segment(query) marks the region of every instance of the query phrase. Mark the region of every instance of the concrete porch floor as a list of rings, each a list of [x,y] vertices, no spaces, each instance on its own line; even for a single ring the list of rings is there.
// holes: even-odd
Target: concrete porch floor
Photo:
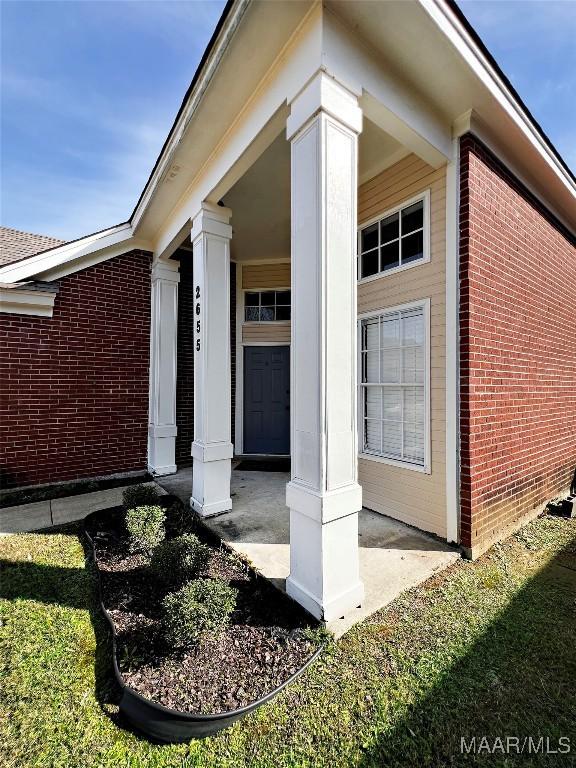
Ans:
[[[342,618],[329,622],[328,627],[338,638],[356,623],[363,620],[395,599],[402,591],[416,586],[438,572],[443,570],[458,559],[459,553],[449,546],[400,522],[363,508],[359,516],[359,540],[360,576],[365,586],[365,599],[363,605]],[[206,524],[229,545],[252,562],[255,568],[283,591],[290,566],[289,540],[289,511],[285,504],[285,487],[289,477],[289,473],[233,470],[231,479],[232,511],[205,520]],[[189,502],[192,485],[192,468],[186,468],[173,475],[156,479],[159,485],[185,502]]]

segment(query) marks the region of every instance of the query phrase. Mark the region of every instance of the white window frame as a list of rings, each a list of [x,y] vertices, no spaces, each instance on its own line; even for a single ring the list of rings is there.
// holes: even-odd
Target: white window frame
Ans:
[[[359,458],[403,468],[431,475],[431,389],[430,385],[431,371],[430,299],[426,298],[416,301],[370,311],[358,315],[357,332],[357,384],[358,388],[357,401],[358,433]],[[363,434],[363,408],[362,363],[362,321],[368,319],[376,319],[391,313],[412,309],[422,309],[424,320],[424,339],[425,343],[424,358],[424,460],[423,465],[403,460],[363,452],[362,447],[364,443]]]
[[[403,201],[395,207],[387,210],[368,220],[361,222],[358,227],[357,236],[357,280],[359,284],[366,283],[392,275],[430,262],[430,188],[411,198]],[[360,245],[361,241],[361,233],[363,229],[401,211],[401,210],[421,201],[423,202],[423,258],[413,262],[396,267],[362,278],[360,269],[361,263]],[[380,246],[380,227],[379,230],[379,242],[378,249]]]
[[[262,320],[245,320],[246,300],[246,293],[280,292],[291,291],[291,286],[286,287],[262,288],[241,288],[242,318],[242,325],[291,325],[291,319],[285,320],[262,321]],[[292,298],[291,296],[290,311],[292,314]],[[285,305],[274,305],[277,306],[287,306]]]

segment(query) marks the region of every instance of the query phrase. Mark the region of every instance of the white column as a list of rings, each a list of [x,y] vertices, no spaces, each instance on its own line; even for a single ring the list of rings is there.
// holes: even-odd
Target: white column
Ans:
[[[290,512],[290,575],[287,581],[287,592],[318,618],[329,621],[362,604],[364,592],[359,576],[358,543],[358,513],[362,505],[361,488],[357,482],[356,303],[357,144],[363,116],[354,95],[320,72],[292,103],[286,131],[291,144],[292,240],[292,400],[291,407],[292,475],[285,494]]]
[[[174,261],[157,261],[152,267],[150,375],[148,444],[148,471],[155,475],[164,475],[176,472],[175,445],[177,431],[176,422],[176,386],[178,303],[179,263]]]
[[[204,202],[201,210],[194,219],[192,231],[195,310],[194,319],[194,441],[192,445],[193,471],[192,507],[204,517],[219,514],[232,508],[230,493],[231,459],[233,454],[231,439],[230,303],[230,241],[232,229],[229,223],[231,210]]]

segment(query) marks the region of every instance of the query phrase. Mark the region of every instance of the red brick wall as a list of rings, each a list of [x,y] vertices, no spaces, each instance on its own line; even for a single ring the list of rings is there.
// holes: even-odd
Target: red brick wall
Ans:
[[[576,462],[576,254],[575,241],[474,136],[466,135],[461,141],[460,217],[461,448],[461,538],[463,545],[478,553],[505,534],[516,522],[569,484]]]
[[[178,316],[177,361],[176,414],[177,429],[176,446],[176,463],[178,467],[192,466],[191,448],[194,434],[194,299],[193,281],[192,253],[188,251],[183,251],[174,256],[180,258],[180,282],[178,288]]]
[[[0,314],[0,441],[1,480],[3,487],[45,483],[146,469],[149,359],[150,303],[150,253],[134,251],[61,279],[52,319],[13,314]]]

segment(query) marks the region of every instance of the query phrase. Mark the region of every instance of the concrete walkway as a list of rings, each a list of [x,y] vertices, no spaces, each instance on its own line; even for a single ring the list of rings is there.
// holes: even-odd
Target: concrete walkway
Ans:
[[[108,489],[50,500],[34,502],[0,509],[0,534],[6,534],[35,531],[84,519],[90,513],[116,506],[121,505],[123,492],[128,485],[116,488]],[[146,483],[146,485],[155,485],[161,493],[165,491],[154,483]]]
[[[364,508],[359,516],[360,575],[365,587],[365,599],[362,606],[350,612],[346,617],[330,622],[327,627],[338,637],[356,623],[363,620],[395,599],[402,591],[414,587],[455,562],[460,554],[449,546],[406,525]],[[285,504],[285,487],[290,475],[279,472],[247,472],[234,470],[232,474],[231,492],[233,503],[232,511],[206,520],[207,525],[227,543],[252,562],[255,568],[283,591],[289,571],[289,511]],[[158,483],[167,491],[188,502],[192,485],[192,469],[184,469],[173,475],[158,479]]]

